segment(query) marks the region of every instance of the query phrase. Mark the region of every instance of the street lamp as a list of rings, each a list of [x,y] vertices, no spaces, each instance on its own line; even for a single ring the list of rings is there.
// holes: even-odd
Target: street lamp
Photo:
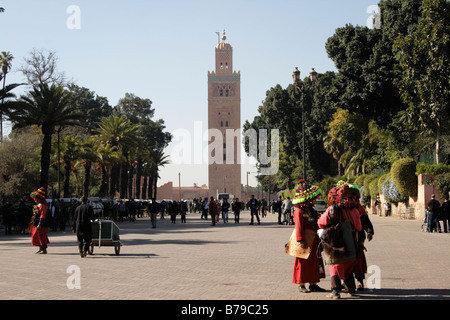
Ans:
[[[301,95],[302,120],[302,147],[303,169],[303,180],[306,181],[306,170],[305,149],[305,145],[304,112],[304,93],[307,88],[304,85],[300,80],[300,72],[296,66],[295,69],[292,74],[293,82],[296,88],[300,91]],[[310,86],[313,86],[317,79],[317,72],[312,67],[312,71],[310,73],[310,78],[312,85]]]

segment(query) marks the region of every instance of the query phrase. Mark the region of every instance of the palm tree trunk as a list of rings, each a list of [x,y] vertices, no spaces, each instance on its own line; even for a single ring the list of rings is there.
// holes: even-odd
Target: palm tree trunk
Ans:
[[[64,197],[66,197],[66,198],[70,196],[69,192],[70,181],[71,169],[71,165],[70,161],[66,161],[64,167],[65,172],[64,175],[64,185],[63,189]]]
[[[146,176],[144,176],[142,187],[142,198],[147,200],[148,198],[147,187],[148,177]]]
[[[41,167],[40,186],[45,188],[48,189],[49,170],[50,164],[51,148],[52,130],[48,130],[49,132],[43,130],[44,138],[43,138],[41,154]]]
[[[91,161],[86,161],[84,168],[85,170],[84,176],[83,191],[83,195],[87,197],[89,197],[89,191],[90,179],[91,165],[92,165]]]

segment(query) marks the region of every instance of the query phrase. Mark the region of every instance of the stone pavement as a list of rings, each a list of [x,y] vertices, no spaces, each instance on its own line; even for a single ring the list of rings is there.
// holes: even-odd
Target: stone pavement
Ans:
[[[329,300],[326,293],[298,293],[296,285],[291,283],[294,258],[285,254],[283,250],[294,226],[277,225],[275,215],[268,213],[267,217],[261,219],[261,225],[249,225],[250,216],[247,210],[241,214],[241,224],[235,224],[230,213],[229,224],[220,223],[214,227],[210,225],[210,221],[201,220],[199,213],[187,215],[187,224],[181,224],[179,217],[176,224],[171,224],[169,216],[162,220],[158,219],[157,229],[152,229],[148,218],[142,218],[134,222],[123,222],[118,224],[123,245],[119,255],[115,256],[113,247],[95,247],[94,255],[82,259],[77,252],[76,239],[74,233],[50,232],[50,243],[47,255],[35,255],[36,248],[31,246],[30,235],[0,235],[0,300],[40,299],[47,300],[248,300]],[[374,240],[366,242],[368,263],[371,273],[366,276],[367,284],[373,288],[355,297],[343,296],[341,300],[404,299],[449,299],[450,233],[421,233],[421,221],[370,215],[375,231]],[[319,283],[323,288],[330,289],[329,273],[327,269],[327,277]],[[78,273],[80,282],[72,281]],[[80,288],[69,289],[78,283]]]

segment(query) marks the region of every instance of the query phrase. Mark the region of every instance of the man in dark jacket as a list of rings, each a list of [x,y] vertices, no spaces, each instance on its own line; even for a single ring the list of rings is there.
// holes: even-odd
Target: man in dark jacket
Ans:
[[[81,197],[81,205],[76,208],[75,213],[73,225],[73,232],[75,232],[77,236],[78,244],[81,257],[85,257],[87,253],[92,240],[92,223],[95,219],[93,208],[88,204],[88,200],[86,196]]]
[[[433,193],[431,199],[428,203],[427,206],[431,213],[431,219],[429,219],[430,223],[429,224],[429,228],[430,232],[434,231],[435,230],[441,234],[441,230],[440,225],[438,218],[440,209],[440,202],[435,199],[435,195]]]

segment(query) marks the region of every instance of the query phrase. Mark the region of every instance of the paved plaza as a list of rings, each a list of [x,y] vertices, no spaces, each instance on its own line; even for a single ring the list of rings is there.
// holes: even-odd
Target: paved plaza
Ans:
[[[47,255],[35,255],[36,248],[31,246],[30,235],[0,235],[0,299],[7,300],[38,299],[55,300],[248,300],[328,300],[327,293],[298,293],[296,285],[291,283],[294,258],[285,254],[283,250],[294,226],[278,225],[276,215],[269,213],[266,218],[261,218],[261,225],[249,225],[250,217],[248,210],[241,214],[240,224],[235,224],[231,213],[228,225],[221,222],[213,228],[210,221],[201,220],[199,213],[187,215],[187,224],[180,223],[179,215],[176,224],[172,224],[168,216],[163,220],[158,219],[157,228],[153,229],[149,218],[141,218],[134,222],[118,222],[122,244],[120,255],[115,255],[113,247],[96,247],[92,256],[81,258],[78,253],[75,234],[69,232],[49,232],[50,243]],[[367,285],[373,288],[355,297],[342,296],[341,300],[406,299],[449,299],[450,233],[421,233],[421,221],[370,215],[375,231],[374,241],[366,242],[368,263],[371,273],[366,276]],[[329,273],[327,269],[327,277],[318,284],[329,291],[330,285]]]

